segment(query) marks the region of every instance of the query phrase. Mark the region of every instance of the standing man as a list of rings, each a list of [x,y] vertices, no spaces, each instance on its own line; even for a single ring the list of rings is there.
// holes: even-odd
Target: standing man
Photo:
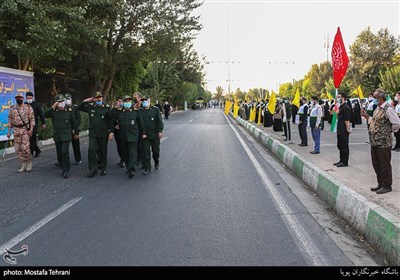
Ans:
[[[33,110],[31,106],[24,104],[24,98],[21,93],[17,93],[15,97],[17,105],[14,105],[10,108],[8,116],[8,130],[7,137],[10,138],[11,134],[11,130],[14,130],[14,141],[15,149],[18,155],[19,160],[21,164],[21,168],[17,172],[22,172],[26,171],[28,172],[32,171],[32,155],[30,151],[30,144],[29,139],[33,133],[33,129],[35,125],[35,120]]]
[[[139,130],[139,137],[137,143],[137,159],[136,163],[133,163],[137,166],[142,165],[142,169],[145,156],[144,153],[143,144],[143,140],[141,132]],[[135,92],[133,95],[134,98],[133,101],[134,102],[133,107],[134,110],[142,110],[142,106],[141,102],[142,94],[139,92]]]
[[[163,112],[162,107],[162,106],[157,99],[155,102],[155,105],[153,105],[159,109],[161,113]]]
[[[392,106],[386,102],[387,96],[386,92],[381,89],[377,89],[373,95],[373,102],[378,106],[371,118],[365,110],[362,111],[362,116],[365,117],[370,125],[369,132],[371,147],[371,152],[372,164],[377,177],[378,185],[377,187],[371,189],[371,191],[376,191],[377,194],[383,194],[392,191],[392,173],[391,160],[392,132],[397,132],[400,127],[400,120]]]
[[[113,127],[111,114],[109,105],[103,103],[103,96],[100,91],[96,91],[92,97],[84,100],[83,103],[78,106],[79,110],[88,113],[89,117],[89,147],[88,151],[89,167],[89,172],[87,176],[90,178],[97,174],[97,167],[101,168],[101,175],[106,175],[107,173],[106,169],[107,165],[107,149],[108,141],[112,141],[113,137]]]
[[[312,154],[319,154],[320,152],[320,135],[321,133],[320,126],[322,118],[322,109],[318,102],[318,98],[314,95],[312,98],[312,104],[310,116],[310,122],[311,132],[314,143],[314,147],[313,151],[309,152]]]
[[[291,141],[291,130],[290,126],[291,118],[291,111],[292,107],[287,98],[285,97],[284,96],[284,101],[282,106],[283,114],[282,123],[284,131],[284,135],[285,137],[284,141]]]
[[[166,120],[168,120],[169,115],[171,110],[171,107],[169,103],[167,102],[169,101],[165,101],[164,108],[163,106],[164,111],[164,115]]]
[[[337,147],[340,152],[340,158],[339,162],[333,164],[338,167],[347,167],[349,158],[349,136],[351,132],[350,122],[351,118],[351,108],[347,102],[347,93],[339,93],[337,97],[337,101],[340,106],[339,109],[337,124]]]
[[[140,131],[142,136],[147,138],[144,124],[141,115],[141,110],[134,109],[132,103],[132,96],[126,95],[123,99],[123,110],[113,110],[113,118],[119,125],[119,131],[121,143],[121,149],[123,157],[126,167],[129,178],[133,178],[135,170],[134,166],[137,161],[137,144],[139,139]]]
[[[30,149],[32,156],[35,151],[35,158],[39,157],[39,155],[41,152],[40,148],[38,146],[37,142],[38,126],[39,122],[38,121],[40,116],[42,130],[46,128],[46,122],[43,111],[40,104],[33,99],[33,93],[31,92],[27,92],[26,95],[26,104],[30,105],[32,108],[34,113],[35,123],[36,125],[34,126],[32,135],[29,140],[30,140]]]
[[[125,164],[123,159],[124,157],[122,151],[120,135],[120,127],[118,121],[118,119],[114,117],[123,110],[123,98],[119,96],[120,97],[117,97],[116,105],[114,107],[111,111],[111,112],[113,118],[114,132],[114,136],[117,147],[117,152],[120,158],[120,160],[118,164],[116,164],[120,167],[125,167]]]
[[[62,174],[61,174],[64,178],[68,178],[70,175],[70,173],[69,145],[71,140],[79,138],[79,128],[76,121],[75,117],[75,113],[72,107],[66,105],[65,98],[62,94],[58,94],[55,98],[55,103],[45,113],[45,117],[51,118],[53,125],[53,138],[56,146],[57,160],[62,170]]]
[[[67,110],[72,109],[73,113],[75,119],[77,124],[76,125],[78,129],[78,131],[81,123],[81,117],[80,112],[77,105],[72,103],[72,95],[68,93],[64,94],[65,99],[65,103]],[[79,137],[75,137],[75,135],[80,135],[76,133],[77,132],[73,130],[71,131],[72,141],[71,140],[74,154],[74,158],[76,163],[76,165],[80,165],[82,163],[81,159],[80,142]]]
[[[150,98],[147,96],[142,96],[142,107],[143,105],[142,115],[147,134],[143,141],[144,147],[145,158],[144,167],[145,171],[144,171],[143,175],[147,175],[151,173],[151,150],[155,166],[156,171],[159,167],[160,143],[160,138],[164,135],[162,134],[164,126],[162,121],[161,114],[156,106],[150,107]]]
[[[300,101],[301,105],[298,111],[299,119],[299,124],[298,124],[300,139],[301,137],[301,143],[298,145],[301,146],[308,146],[308,138],[306,128],[307,128],[307,124],[308,112],[309,108],[308,107],[306,98],[302,97]]]
[[[400,118],[400,92],[397,92],[394,98],[394,101],[395,111],[398,117]],[[400,151],[400,130],[395,133],[394,132],[395,139],[396,137],[395,146],[391,149],[395,151]]]

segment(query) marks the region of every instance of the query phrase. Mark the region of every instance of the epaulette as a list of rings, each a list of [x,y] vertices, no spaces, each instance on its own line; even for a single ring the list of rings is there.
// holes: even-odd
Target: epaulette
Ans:
[[[159,110],[157,109],[159,108],[155,106],[151,106],[151,108]]]
[[[110,107],[109,104],[106,104],[105,107],[108,108]]]
[[[90,103],[89,104],[89,105],[94,106],[94,103],[92,102]]]
[[[68,108],[68,111],[73,111],[73,109],[72,108]]]

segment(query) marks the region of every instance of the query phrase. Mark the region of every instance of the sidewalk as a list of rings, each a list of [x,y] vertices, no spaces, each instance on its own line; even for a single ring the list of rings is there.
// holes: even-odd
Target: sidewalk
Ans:
[[[308,147],[299,147],[300,139],[297,125],[291,124],[291,141],[284,141],[283,131],[279,132],[274,132],[271,127],[267,128],[250,123],[239,118],[235,119],[244,127],[270,151],[288,168],[326,202],[328,206],[363,234],[372,246],[386,256],[391,264],[400,265],[400,152],[392,152],[393,191],[387,194],[379,195],[369,189],[377,185],[376,176],[371,163],[370,146],[367,142],[368,136],[366,124],[356,126],[350,136],[350,155],[348,167],[337,168],[333,163],[339,161],[339,152],[336,146],[336,134],[330,131],[330,125],[325,121],[325,128],[321,134],[321,154],[309,154],[313,149],[313,142],[309,128],[307,129],[308,135]]]

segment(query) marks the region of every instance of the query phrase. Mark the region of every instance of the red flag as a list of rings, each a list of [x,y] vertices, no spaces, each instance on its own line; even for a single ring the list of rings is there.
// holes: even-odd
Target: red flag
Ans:
[[[340,84],[346,73],[348,66],[349,61],[344,44],[340,29],[340,27],[338,27],[334,40],[332,47],[332,55],[331,53],[332,58],[333,76],[335,88],[339,88]]]

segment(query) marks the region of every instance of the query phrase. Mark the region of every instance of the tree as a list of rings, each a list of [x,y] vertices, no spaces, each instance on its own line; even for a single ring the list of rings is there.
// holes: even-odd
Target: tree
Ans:
[[[381,70],[379,75],[380,77],[381,82],[380,87],[384,89],[389,93],[392,95],[397,92],[399,91],[400,79],[400,65],[399,65],[392,68],[384,69],[386,70]]]
[[[216,93],[214,94],[214,98],[218,100],[218,102],[223,100],[223,96],[224,92],[223,88],[220,86],[219,85],[216,89]]]
[[[348,71],[348,78],[351,88],[355,88],[359,85],[362,85],[366,92],[372,92],[377,88],[378,88],[381,82],[379,72],[386,68],[393,65],[393,59],[399,51],[399,41],[397,38],[390,34],[387,28],[381,29],[375,35],[371,30],[369,26],[359,34],[354,42],[350,47],[351,65]]]

